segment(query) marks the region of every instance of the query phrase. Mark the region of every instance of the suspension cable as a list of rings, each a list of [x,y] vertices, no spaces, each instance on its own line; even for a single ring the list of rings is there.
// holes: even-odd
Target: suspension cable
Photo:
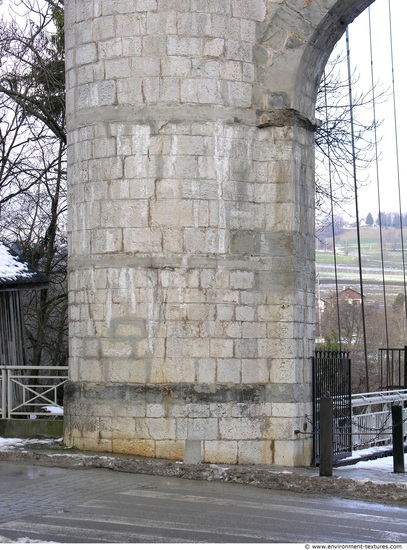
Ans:
[[[381,214],[381,205],[380,182],[379,172],[378,151],[377,125],[376,110],[375,84],[374,75],[373,53],[371,19],[371,11],[369,6],[368,11],[369,31],[370,53],[371,77],[372,102],[373,114],[374,139],[375,153],[376,178],[378,201],[378,208],[379,212],[378,216],[379,222],[380,247],[382,278],[383,296],[384,308],[385,328],[386,342],[386,347],[389,348],[389,333],[388,329],[387,306],[384,260],[383,239],[383,232]]]
[[[340,312],[339,305],[338,273],[337,265],[336,242],[334,211],[333,191],[332,174],[331,152],[330,139],[330,134],[327,127],[327,144],[328,166],[330,193],[331,218],[332,234],[332,240],[334,263],[336,298],[337,323],[338,327],[339,351],[342,351],[341,332]],[[325,103],[325,110],[326,124],[328,125],[329,118],[328,113],[328,109],[327,86],[325,85],[324,95]],[[324,77],[325,79],[325,72]]]
[[[401,200],[401,190],[400,173],[399,158],[398,137],[397,116],[396,99],[395,76],[393,46],[392,17],[390,2],[390,0],[388,0],[389,29],[390,37],[391,68],[392,78],[393,111],[394,117],[395,148],[398,190],[399,206],[399,214],[401,238],[401,244],[402,260],[403,272],[404,294],[404,300],[406,320],[407,322],[407,295],[406,288],[407,290],[406,275],[405,258],[404,243]]]
[[[351,132],[353,178],[355,199],[356,224],[357,232],[358,260],[359,270],[359,280],[361,295],[362,321],[363,329],[364,360],[365,364],[366,390],[369,393],[369,377],[367,357],[366,325],[365,320],[364,295],[361,255],[360,222],[359,217],[358,196],[357,181],[356,164],[355,141],[354,127],[353,110],[353,103],[351,78],[349,30],[347,26],[346,33],[347,59],[349,98],[349,108]]]

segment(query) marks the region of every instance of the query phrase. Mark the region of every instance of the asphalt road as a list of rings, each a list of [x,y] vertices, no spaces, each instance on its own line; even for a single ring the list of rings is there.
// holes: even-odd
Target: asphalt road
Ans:
[[[0,543],[9,540],[15,542],[24,539],[70,543],[280,543],[330,542],[335,543],[407,543],[407,508],[358,501],[269,490],[243,485],[188,480],[110,471],[106,469],[74,469],[48,468],[17,463],[0,462]]]

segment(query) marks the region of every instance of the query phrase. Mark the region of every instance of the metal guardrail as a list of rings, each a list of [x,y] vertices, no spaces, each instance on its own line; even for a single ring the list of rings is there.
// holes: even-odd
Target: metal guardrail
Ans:
[[[385,390],[373,392],[366,393],[352,394],[352,407],[363,406],[369,406],[374,404],[388,402],[392,403],[397,401],[401,402],[407,400],[407,389],[398,389],[396,390]]]
[[[388,390],[383,391],[352,395],[352,448],[361,448],[376,445],[383,445],[390,444],[392,440],[392,426],[391,409],[392,405],[398,404],[403,406],[403,422],[407,422],[407,389],[405,390]]]
[[[64,416],[59,395],[60,390],[68,378],[68,367],[52,366],[29,367],[25,366],[0,366],[1,399],[0,410],[2,419]]]

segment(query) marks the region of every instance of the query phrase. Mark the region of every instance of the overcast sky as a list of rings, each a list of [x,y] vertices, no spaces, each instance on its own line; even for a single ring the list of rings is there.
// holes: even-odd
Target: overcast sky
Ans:
[[[381,212],[398,212],[401,204],[401,212],[407,212],[406,166],[407,146],[406,132],[407,114],[405,95],[407,80],[404,55],[405,45],[405,24],[407,13],[407,0],[376,0],[371,7],[362,13],[349,28],[350,61],[360,75],[359,85],[367,92],[371,87],[372,67],[374,79],[383,90],[388,90],[389,95],[385,103],[376,103],[376,120],[384,120],[378,130],[378,143],[379,161],[373,165],[370,171],[370,185],[361,189],[358,195],[360,217],[365,217],[370,210],[375,219],[379,210],[379,193]],[[370,14],[372,49],[372,64],[371,62],[369,28],[369,9]],[[359,174],[361,180],[365,180],[365,174]],[[401,192],[401,200],[399,200],[399,183]],[[369,114],[373,121],[373,111]]]

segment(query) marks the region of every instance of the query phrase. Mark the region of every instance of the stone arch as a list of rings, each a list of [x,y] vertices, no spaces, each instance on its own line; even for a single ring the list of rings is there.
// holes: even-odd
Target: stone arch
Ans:
[[[375,1],[373,0],[348,0],[344,1],[338,0],[318,25],[308,42],[303,54],[296,78],[295,94],[293,100],[293,107],[303,113],[314,113],[316,95],[319,83],[326,64],[334,47],[345,31],[347,26],[369,6]]]
[[[293,109],[312,120],[317,90],[322,73],[333,48],[345,31],[346,27],[375,0],[332,0],[325,2],[323,8],[312,0],[306,2],[302,1],[291,2],[289,6],[268,1],[268,9],[265,20],[259,25],[257,49],[256,53],[261,77],[261,84],[257,90],[257,108],[261,111],[272,109]]]

